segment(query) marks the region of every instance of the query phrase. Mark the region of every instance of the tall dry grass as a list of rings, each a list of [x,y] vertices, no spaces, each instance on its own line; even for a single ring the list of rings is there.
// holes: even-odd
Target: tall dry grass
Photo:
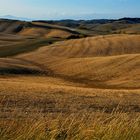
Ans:
[[[124,90],[102,89],[93,89],[81,87],[77,84],[73,83],[60,79],[48,77],[32,77],[22,76],[8,77],[4,76],[0,78],[0,140],[139,140],[140,138],[140,94],[139,90]]]
[[[81,113],[77,113],[69,115],[59,114],[57,116],[53,116],[52,114],[47,115],[49,116],[44,116],[29,118],[25,118],[19,119],[21,118],[12,119],[4,121],[4,120],[0,122],[0,139],[3,140],[139,140],[140,138],[140,118],[139,114],[131,114],[114,111],[110,114],[95,112],[90,114],[85,112]]]

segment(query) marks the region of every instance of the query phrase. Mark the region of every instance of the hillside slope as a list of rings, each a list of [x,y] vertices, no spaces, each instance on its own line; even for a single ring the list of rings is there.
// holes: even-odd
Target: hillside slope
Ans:
[[[42,70],[45,71],[45,70],[50,72],[51,76],[60,77],[76,82],[80,82],[92,87],[109,88],[140,88],[139,82],[140,83],[139,79],[140,71],[139,72],[140,64],[140,45],[139,47],[140,41],[138,35],[115,35],[111,36],[105,36],[89,38],[74,40],[65,41],[54,44],[49,46],[43,47],[36,51],[26,54],[17,56],[17,58],[31,63],[35,63],[40,65]]]
[[[78,38],[80,37],[80,33],[76,31],[72,31],[70,28],[62,27],[58,27],[50,25],[42,25],[42,23],[38,23],[28,22],[13,20],[7,20],[1,19],[0,22],[0,57],[7,57],[19,54],[28,52],[33,51],[43,46],[53,43],[57,41],[64,40],[68,38]]]
[[[24,75],[28,74],[33,75],[44,75],[52,77],[61,78],[71,82],[84,84],[84,85],[89,87],[108,88],[140,88],[140,74],[139,70],[140,62],[140,35],[117,34],[111,35],[102,35],[93,37],[89,37],[81,38],[88,34],[92,28],[95,33],[98,28],[103,31],[101,32],[112,30],[110,31],[122,32],[137,33],[139,28],[139,20],[122,19],[122,20],[111,21],[107,20],[93,21],[79,21],[78,25],[68,27],[64,24],[56,24],[40,21],[32,22],[28,22],[9,20],[0,20],[0,57],[4,57],[0,59],[0,74],[15,74]],[[82,25],[86,25],[86,29],[82,29],[76,27]],[[77,24],[78,21],[73,21],[72,24]],[[114,29],[114,26],[118,28]],[[81,39],[75,39],[80,37]],[[119,25],[119,28],[116,26]],[[63,23],[67,23],[66,21]]]
[[[80,33],[76,31],[74,31],[70,28],[58,26],[54,26],[49,24],[45,25],[41,23],[28,22],[13,20],[7,20],[1,19],[0,22],[0,33],[7,34],[18,34],[26,36],[41,37],[47,37],[46,35],[50,33],[54,30],[56,31],[57,29],[58,33],[57,31],[57,36],[52,34],[51,38],[52,37],[67,38],[67,37],[74,36],[78,37]],[[65,34],[64,36],[61,32],[65,32]],[[59,33],[60,32],[60,35]]]
[[[44,58],[49,57],[62,57],[67,58],[88,57],[107,56],[118,55],[127,54],[131,54],[140,53],[140,35],[110,35],[106,36],[103,36],[91,37],[80,39],[64,41],[65,42],[59,42],[49,46],[41,48],[41,49],[36,52],[35,51],[35,55],[37,52],[40,56],[44,55]]]

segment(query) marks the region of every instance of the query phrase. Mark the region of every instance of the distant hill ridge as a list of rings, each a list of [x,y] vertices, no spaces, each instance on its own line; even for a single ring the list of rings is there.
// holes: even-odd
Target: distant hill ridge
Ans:
[[[137,24],[135,23],[140,23],[140,18],[123,18],[119,19],[100,19],[86,20],[73,20],[69,19],[61,20],[37,20],[33,22],[42,22],[46,23],[64,25],[70,27],[72,26],[75,27],[81,24],[103,24],[117,22],[121,22],[127,24],[125,23]]]
[[[130,34],[140,34],[140,18],[122,18],[117,20],[113,19],[104,19],[84,20],[69,20],[71,19],[63,20],[54,20],[50,21],[45,20],[27,21],[14,20],[6,19],[0,19],[0,33],[3,33],[14,34],[22,32],[22,34],[31,35],[43,36],[47,34],[48,34],[48,30],[60,30],[58,31],[62,30],[61,35],[63,34],[62,32],[66,32],[70,35],[66,35],[66,38],[75,38],[70,36],[73,36],[73,34],[77,36],[81,35],[85,37],[86,36],[100,35],[115,34],[121,34],[119,33],[125,34],[123,33]],[[55,33],[54,32],[50,34],[53,35],[55,35],[56,37],[60,37]]]

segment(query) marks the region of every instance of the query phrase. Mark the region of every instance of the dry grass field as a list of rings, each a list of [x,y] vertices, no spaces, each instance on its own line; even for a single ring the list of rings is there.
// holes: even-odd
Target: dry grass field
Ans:
[[[108,35],[110,36],[105,36],[93,37],[81,39],[72,40],[61,42],[56,43],[52,45],[43,47],[36,51],[18,56],[16,57],[19,59],[26,62],[29,62],[38,66],[44,71],[51,73],[51,75],[64,78],[70,80],[77,82],[78,81],[85,84],[87,86],[94,88],[94,87],[103,88],[129,88],[131,89],[140,88],[139,76],[140,72],[139,70],[140,60],[140,54],[139,56],[140,49],[140,45],[139,35]]]
[[[140,123],[140,118],[139,114],[140,110],[140,94],[139,90],[113,89],[104,89],[88,88],[83,85],[79,83],[66,82],[66,81],[62,79],[49,77],[39,76],[8,76],[3,75],[0,79],[0,100],[0,104],[1,110],[0,121],[1,131],[0,135],[1,139],[68,139],[111,139],[140,139],[140,131],[139,127]]]
[[[17,33],[10,32],[15,26],[15,22],[13,23],[6,23],[0,24],[1,33],[0,36],[0,140],[139,140],[140,138],[140,35],[136,34],[125,34],[103,35],[78,39],[70,39],[69,36],[75,35],[76,30],[73,30],[72,28],[38,22],[31,22],[32,26],[23,29]],[[21,24],[19,21],[17,25]],[[132,26],[130,30],[133,30]]]

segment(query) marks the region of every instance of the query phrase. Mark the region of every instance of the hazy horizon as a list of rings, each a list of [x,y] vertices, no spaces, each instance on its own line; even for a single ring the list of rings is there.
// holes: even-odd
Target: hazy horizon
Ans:
[[[140,1],[134,0],[115,0],[117,1],[111,0],[102,0],[102,3],[98,0],[88,0],[84,1],[78,0],[73,0],[69,1],[63,0],[58,1],[54,0],[51,1],[47,0],[23,0],[25,1],[19,0],[14,0],[10,2],[9,3],[9,0],[2,1],[4,0],[0,0],[0,16],[11,15],[17,17],[22,17],[32,19],[44,19],[48,20],[57,19],[110,19],[126,17],[140,17],[139,7],[140,3]]]

